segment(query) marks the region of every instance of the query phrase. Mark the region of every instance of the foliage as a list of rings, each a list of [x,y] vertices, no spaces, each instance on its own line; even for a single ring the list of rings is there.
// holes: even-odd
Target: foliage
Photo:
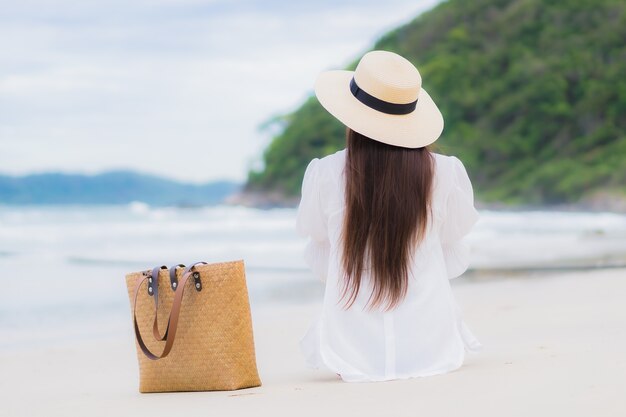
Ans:
[[[411,22],[383,36],[372,48],[394,51],[410,59],[420,70],[426,88],[438,104],[444,116],[446,125],[443,136],[438,140],[439,152],[459,156],[464,162],[474,182],[477,196],[483,200],[516,203],[554,203],[575,201],[598,189],[626,189],[626,3],[620,0],[563,0],[552,2],[537,0],[450,0],[421,15]],[[311,97],[297,110],[286,117],[286,126],[264,152],[264,170],[249,173],[247,189],[278,190],[287,195],[298,195],[304,169],[310,159],[331,153],[344,147],[344,128]]]

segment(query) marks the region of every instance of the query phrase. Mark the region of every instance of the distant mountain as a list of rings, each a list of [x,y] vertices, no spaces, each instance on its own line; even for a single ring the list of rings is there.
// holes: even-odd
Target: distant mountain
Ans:
[[[441,109],[446,126],[435,150],[441,153],[457,155],[463,160],[474,183],[476,195],[481,201],[523,205],[563,204],[626,197],[626,2],[622,0],[449,0],[383,36],[372,48],[397,52],[412,61],[421,72],[424,85]],[[298,195],[305,166],[312,158],[327,155],[345,146],[345,128],[325,111],[314,97],[310,97],[295,112],[278,119],[284,127],[263,153],[264,168],[249,173],[246,189],[249,193],[281,194],[287,197]],[[355,62],[347,69],[355,69]]]
[[[134,201],[139,201],[152,205],[171,205],[186,206],[209,205],[223,202],[225,198],[239,190],[240,184],[228,181],[219,181],[198,185],[179,182],[164,178],[127,171],[113,171],[95,175],[68,174],[62,173],[49,173],[20,176],[0,175],[0,204],[124,204]]]

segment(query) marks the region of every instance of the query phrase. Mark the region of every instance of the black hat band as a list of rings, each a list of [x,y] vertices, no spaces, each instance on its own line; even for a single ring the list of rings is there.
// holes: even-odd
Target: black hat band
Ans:
[[[360,88],[356,83],[353,76],[350,82],[350,90],[354,97],[367,106],[378,111],[388,114],[400,115],[412,113],[416,109],[417,100],[410,103],[402,104],[392,103],[376,98]]]

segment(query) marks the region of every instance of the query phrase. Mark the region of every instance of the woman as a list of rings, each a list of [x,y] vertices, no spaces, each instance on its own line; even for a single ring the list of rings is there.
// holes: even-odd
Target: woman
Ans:
[[[449,280],[462,274],[468,267],[469,249],[462,239],[479,218],[473,204],[473,190],[463,164],[457,158],[432,153],[428,148],[443,131],[443,116],[421,85],[420,72],[407,60],[392,52],[374,51],[363,56],[355,71],[326,71],[316,81],[315,92],[321,104],[347,127],[347,147],[333,154],[310,162],[304,176],[296,226],[299,234],[310,238],[304,257],[316,274],[326,283],[322,310],[299,344],[312,367],[326,366],[347,381],[381,381],[439,374],[455,370],[462,365],[466,351],[478,351],[482,346],[466,326],[450,288]]]

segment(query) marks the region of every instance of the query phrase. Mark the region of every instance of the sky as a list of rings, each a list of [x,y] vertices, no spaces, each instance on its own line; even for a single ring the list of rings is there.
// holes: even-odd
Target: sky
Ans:
[[[197,183],[223,179],[244,181],[250,168],[259,166],[263,150],[271,140],[271,132],[259,127],[271,117],[293,111],[312,91],[313,82],[321,70],[340,69],[364,54],[384,32],[408,21],[436,4],[438,0],[363,0],[299,2],[284,0],[247,1],[243,0],[57,0],[0,0],[0,174],[20,175],[47,172],[60,172],[93,174],[111,170],[132,170]]]

